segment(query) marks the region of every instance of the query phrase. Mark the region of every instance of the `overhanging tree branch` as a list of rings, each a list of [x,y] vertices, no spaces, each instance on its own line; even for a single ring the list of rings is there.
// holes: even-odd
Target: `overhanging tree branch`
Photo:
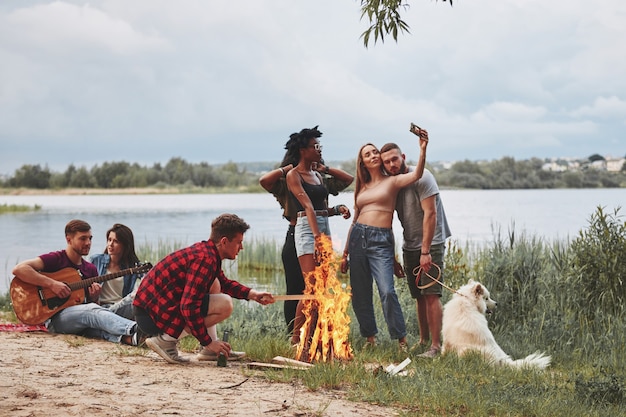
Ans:
[[[369,46],[373,34],[373,40],[374,44],[379,40],[384,43],[384,36],[390,34],[397,43],[398,32],[403,32],[410,33],[408,25],[401,18],[400,9],[406,9],[410,6],[402,0],[361,0],[361,20],[366,16],[370,23],[369,28],[361,34],[365,47]],[[449,0],[452,7],[453,0]],[[444,2],[448,0],[441,0]]]

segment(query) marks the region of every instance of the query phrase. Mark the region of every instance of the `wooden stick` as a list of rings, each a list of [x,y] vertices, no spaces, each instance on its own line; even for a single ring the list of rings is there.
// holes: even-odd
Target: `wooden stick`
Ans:
[[[259,362],[250,362],[245,365],[249,368],[261,368],[282,369],[305,370],[310,369],[302,366],[298,366],[283,364],[267,363]]]
[[[312,294],[294,294],[292,295],[274,295],[274,300],[278,301],[285,300],[308,300],[317,299],[318,297]]]
[[[314,365],[310,363],[300,361],[293,359],[280,356],[277,356],[272,359],[273,364],[274,363],[283,365],[287,365],[303,367],[309,368],[307,367],[313,367]]]

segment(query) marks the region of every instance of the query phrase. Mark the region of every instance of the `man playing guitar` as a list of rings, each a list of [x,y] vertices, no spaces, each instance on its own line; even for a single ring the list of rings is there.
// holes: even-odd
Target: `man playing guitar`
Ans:
[[[103,339],[113,342],[137,345],[142,342],[142,337],[135,322],[119,316],[96,303],[101,290],[101,284],[94,282],[84,289],[72,290],[72,284],[50,277],[65,271],[74,275],[77,270],[81,278],[87,282],[98,275],[96,266],[82,258],[91,250],[92,236],[90,225],[83,220],[72,220],[65,226],[66,249],[46,254],[20,263],[13,268],[15,278],[10,291],[16,312],[22,312],[18,317],[23,316],[27,318],[34,316],[25,312],[31,309],[51,316],[44,322],[49,331],[57,333],[74,334]],[[82,284],[80,278],[78,284]]]

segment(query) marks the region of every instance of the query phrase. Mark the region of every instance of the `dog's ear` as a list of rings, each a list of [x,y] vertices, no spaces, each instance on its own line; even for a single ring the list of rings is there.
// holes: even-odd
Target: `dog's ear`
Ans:
[[[478,283],[474,288],[474,295],[478,298],[482,297],[484,294],[484,289],[482,285]]]

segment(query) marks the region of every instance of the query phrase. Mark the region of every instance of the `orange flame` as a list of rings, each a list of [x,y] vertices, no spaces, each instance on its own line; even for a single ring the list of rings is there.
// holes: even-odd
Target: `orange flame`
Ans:
[[[313,300],[303,300],[303,313],[306,320],[300,330],[300,342],[297,348],[296,358],[302,361],[311,362],[316,361],[327,362],[336,359],[347,360],[352,359],[353,353],[348,339],[350,328],[350,318],[346,312],[351,298],[350,286],[343,287],[337,276],[339,260],[333,250],[331,238],[322,233],[319,245],[316,245],[318,266],[305,276],[305,294],[313,294],[317,297]]]

